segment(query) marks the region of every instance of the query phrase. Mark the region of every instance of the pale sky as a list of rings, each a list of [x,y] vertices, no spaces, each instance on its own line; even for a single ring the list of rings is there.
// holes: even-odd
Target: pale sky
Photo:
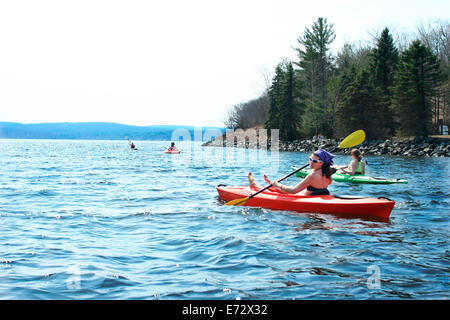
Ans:
[[[107,0],[46,1],[0,0],[0,120],[26,123],[99,121],[138,125],[175,124],[201,126],[223,126],[223,114],[228,107],[257,97],[265,87],[263,73],[271,73],[282,58],[297,59],[293,47],[297,46],[297,38],[321,16],[334,24],[336,39],[332,46],[335,53],[347,41],[370,40],[369,32],[386,26],[400,30],[413,30],[421,21],[449,19],[450,1],[438,0],[317,1],[269,0],[167,0],[163,1]]]

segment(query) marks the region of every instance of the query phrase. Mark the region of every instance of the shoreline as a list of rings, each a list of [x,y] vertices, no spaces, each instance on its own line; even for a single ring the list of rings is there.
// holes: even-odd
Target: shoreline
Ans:
[[[426,138],[400,139],[375,140],[365,141],[359,145],[354,147],[360,150],[363,155],[384,155],[414,157],[450,157],[450,138],[432,137]],[[323,139],[319,140],[307,139],[308,140],[279,141],[279,151],[286,152],[311,152],[320,149],[324,149],[329,150],[337,147],[340,141],[339,139]],[[231,136],[226,137],[235,143],[232,147],[251,149],[270,149],[271,145],[270,139],[265,140],[268,145],[260,144],[258,135],[252,137],[255,139],[250,139],[251,135],[250,136],[243,131],[233,132]],[[203,147],[227,147],[225,136],[223,136],[202,144]],[[335,151],[338,153],[350,154],[352,148]]]

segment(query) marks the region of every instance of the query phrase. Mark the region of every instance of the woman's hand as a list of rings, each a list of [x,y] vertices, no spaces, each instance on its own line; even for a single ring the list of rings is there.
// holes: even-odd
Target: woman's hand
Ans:
[[[267,175],[264,175],[264,180],[269,184],[273,184],[270,180]]]
[[[272,181],[265,175],[264,174],[264,178],[267,183],[280,190],[281,190],[282,186],[279,182],[275,180],[273,181]]]

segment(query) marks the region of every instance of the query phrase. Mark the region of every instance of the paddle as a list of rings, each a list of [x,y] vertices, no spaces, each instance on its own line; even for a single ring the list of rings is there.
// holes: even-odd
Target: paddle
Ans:
[[[124,136],[126,137],[124,138],[128,140],[128,143],[132,150],[137,150],[137,149],[133,142],[131,141],[130,140],[128,136]]]
[[[333,152],[338,149],[343,149],[352,147],[361,144],[365,139],[365,132],[362,130],[358,130],[347,136],[340,144],[339,144],[337,148],[331,149],[333,150],[329,152]],[[236,199],[228,202],[227,201],[226,205],[230,205],[239,206],[245,204],[249,200],[257,195],[262,192],[273,186],[271,183],[270,185],[245,198]],[[280,182],[301,170],[307,167],[310,164],[308,164],[294,171],[280,179],[276,182]]]

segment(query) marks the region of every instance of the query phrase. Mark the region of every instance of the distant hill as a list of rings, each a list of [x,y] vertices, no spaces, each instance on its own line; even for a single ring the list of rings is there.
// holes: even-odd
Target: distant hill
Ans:
[[[99,122],[78,122],[27,124],[8,122],[0,122],[0,138],[25,139],[68,139],[91,140],[123,140],[127,137],[131,140],[158,140],[167,141],[172,140],[172,135],[175,131],[186,134],[189,133],[191,140],[210,140],[209,136],[204,139],[205,132],[213,133],[208,130],[217,130],[222,133],[225,132],[225,128],[215,127],[202,127],[202,137],[198,134],[194,138],[194,127],[190,126],[159,125],[149,126],[134,126],[115,123]],[[178,140],[185,140],[186,139],[176,139]]]

